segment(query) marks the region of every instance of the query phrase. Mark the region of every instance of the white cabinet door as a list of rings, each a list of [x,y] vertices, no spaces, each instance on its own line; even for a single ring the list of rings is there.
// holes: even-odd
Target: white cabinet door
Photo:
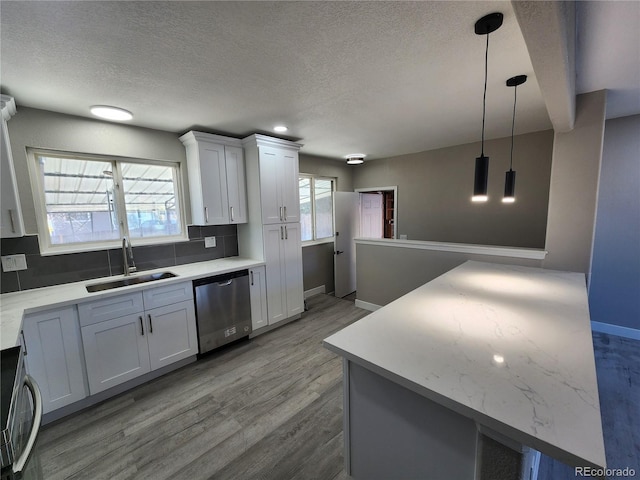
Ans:
[[[94,394],[139,376],[150,371],[149,351],[147,341],[148,331],[142,313],[129,315],[81,327],[90,393]]]
[[[283,221],[289,223],[296,223],[300,221],[299,184],[298,151],[283,150],[280,156],[280,172],[279,177],[281,193],[281,200],[283,208]]]
[[[262,214],[262,224],[270,224],[281,223],[283,220],[283,209],[281,191],[279,188],[280,176],[282,171],[280,158],[281,154],[278,149],[267,147],[260,147],[259,153],[260,187],[260,194]]]
[[[286,288],[285,265],[282,258],[282,244],[284,240],[284,226],[280,224],[264,226],[264,243],[266,275],[267,299],[267,308],[269,324],[273,324],[288,318],[285,292]]]
[[[229,208],[226,177],[225,147],[221,145],[204,142],[200,142],[198,148],[199,152],[200,174],[200,180],[202,184],[202,209],[203,219],[201,224],[206,225],[229,224]]]
[[[15,237],[19,237],[24,235],[24,229],[21,210],[13,164],[11,148],[10,146],[6,121],[3,118],[1,122],[0,144],[0,237],[4,238]]]
[[[26,350],[25,360],[29,374],[35,379],[40,388],[43,401],[43,412],[47,413],[87,397],[81,350],[80,329],[75,305],[58,309],[25,316],[23,322],[23,331]]]
[[[254,331],[268,325],[267,303],[266,294],[265,266],[256,267],[249,270],[250,280],[250,296],[251,306],[252,328]]]
[[[285,238],[282,244],[283,251],[281,257],[284,263],[285,274],[287,317],[300,314],[304,311],[303,273],[302,268],[301,233],[299,223],[288,223],[284,225],[285,234]]]
[[[153,309],[145,312],[148,328],[148,339],[151,370],[165,366],[198,353],[198,348],[194,305],[193,301],[184,301],[179,303]]]
[[[231,224],[247,223],[247,210],[246,181],[243,152],[242,148],[238,147],[225,146],[226,177],[229,209],[229,220]]]

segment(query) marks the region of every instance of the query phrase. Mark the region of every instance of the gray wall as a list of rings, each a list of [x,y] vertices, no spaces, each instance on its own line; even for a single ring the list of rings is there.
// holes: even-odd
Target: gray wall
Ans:
[[[545,247],[548,253],[544,263],[545,268],[585,273],[589,275],[591,262],[599,178],[603,141],[606,107],[606,91],[599,91],[577,96],[576,104],[576,118],[574,130],[564,133],[556,133],[554,140],[547,228]]]
[[[409,239],[521,247],[544,248],[553,140],[553,130],[515,136],[513,169],[517,172],[516,187],[516,203],[502,204],[505,173],[509,167],[511,137],[486,141],[484,151],[490,157],[489,180],[489,201],[485,203],[471,203],[475,159],[480,153],[480,142],[390,158],[368,161],[354,170],[354,188],[360,188],[398,185],[398,235],[407,234]]]
[[[600,177],[589,299],[592,320],[631,328],[640,329],[640,114],[630,117],[608,120],[605,125],[604,146]]]
[[[537,267],[541,267],[541,261],[508,257],[447,252],[428,250],[357,244],[357,299],[366,302],[383,306],[469,260]]]
[[[334,292],[334,244],[333,242],[324,244],[303,246],[303,282],[305,291],[324,285],[327,293]],[[299,165],[300,173],[312,174],[336,178],[336,191],[353,191],[353,177],[354,167],[346,165],[346,161],[339,161],[331,159],[299,153]]]
[[[186,162],[185,150],[177,134],[79,117],[53,112],[22,107],[18,104],[16,115],[8,121],[8,128],[26,233],[37,234],[36,216],[27,163],[26,148],[30,147],[83,153],[177,162]],[[185,210],[187,214],[187,223],[190,223],[190,213],[189,192],[185,174],[182,183]]]

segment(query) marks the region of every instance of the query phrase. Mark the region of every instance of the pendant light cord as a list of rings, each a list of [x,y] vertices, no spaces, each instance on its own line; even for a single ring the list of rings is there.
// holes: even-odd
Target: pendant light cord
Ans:
[[[485,55],[485,76],[484,81],[483,104],[483,110],[482,127],[481,156],[484,156],[484,142],[485,122],[486,100],[487,85],[488,67],[488,59],[489,37],[489,33],[486,33],[487,37]]]
[[[510,165],[510,171],[512,171],[513,152],[514,144],[514,136],[515,118],[516,112],[517,90],[517,85],[515,85],[514,88],[514,104],[513,108],[512,125],[511,140]]]

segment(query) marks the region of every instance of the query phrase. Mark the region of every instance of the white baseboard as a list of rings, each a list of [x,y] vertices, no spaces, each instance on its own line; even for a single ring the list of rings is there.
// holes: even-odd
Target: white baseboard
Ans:
[[[356,299],[355,301],[355,305],[356,307],[371,311],[375,311],[381,308],[382,308],[382,306],[368,302]]]
[[[316,287],[306,291],[304,291],[304,298],[306,299],[313,296],[326,293],[326,288],[325,284],[320,286]]]
[[[593,321],[592,320],[591,325],[592,331],[605,333],[623,337],[638,340],[640,340],[640,330],[627,327],[621,326],[605,323]]]

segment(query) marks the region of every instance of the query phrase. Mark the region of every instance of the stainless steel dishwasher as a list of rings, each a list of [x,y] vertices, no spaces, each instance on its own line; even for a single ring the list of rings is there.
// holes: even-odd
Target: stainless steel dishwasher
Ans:
[[[233,341],[249,335],[252,332],[248,270],[243,270],[222,275],[195,280],[193,282],[194,291],[195,295],[199,353],[202,354]]]

